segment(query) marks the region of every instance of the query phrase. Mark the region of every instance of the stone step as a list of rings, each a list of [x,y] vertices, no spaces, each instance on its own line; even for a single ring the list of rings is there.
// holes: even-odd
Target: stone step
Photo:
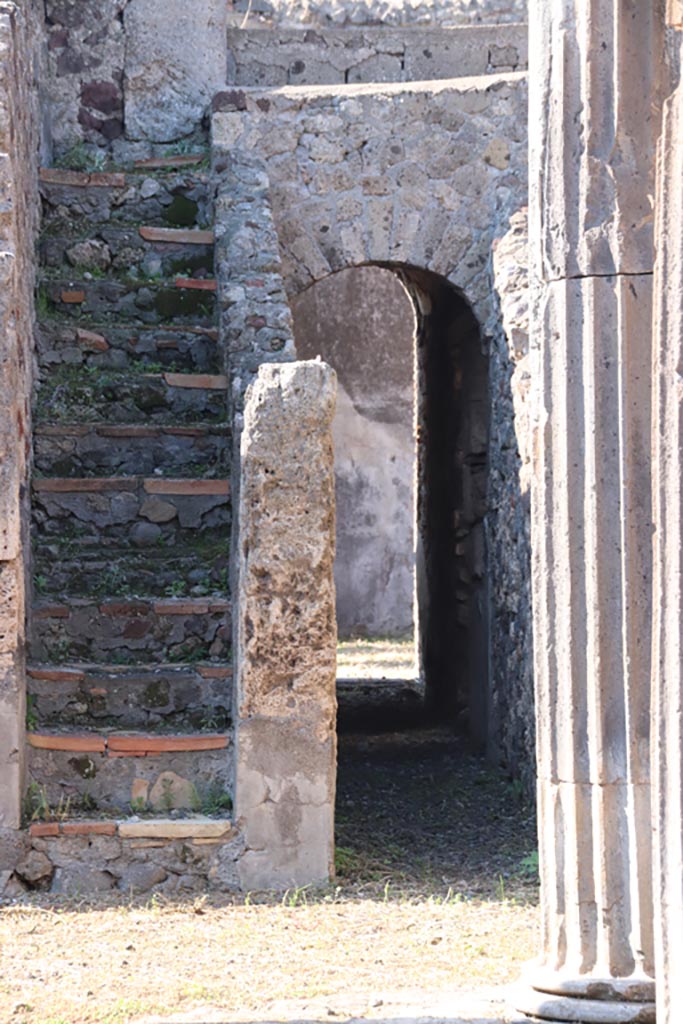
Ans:
[[[215,317],[215,284],[207,282],[189,287],[178,286],[176,278],[162,279],[128,279],[106,278],[87,280],[83,278],[51,277],[42,276],[39,290],[39,307],[48,315],[81,320],[85,318],[98,321],[114,321],[140,325],[161,325],[171,320],[177,325],[184,323],[193,326],[213,327]]]
[[[101,369],[145,371],[147,366],[203,373],[218,372],[220,365],[217,329],[205,327],[168,325],[147,327],[91,323],[86,326],[52,320],[39,322],[36,333],[37,349],[39,365],[43,371],[63,364]]]
[[[119,278],[125,281],[138,276],[142,281],[181,274],[209,276],[213,269],[213,230],[175,229],[159,227],[116,224],[93,225],[88,222],[75,221],[66,226],[59,224],[54,229],[43,234],[39,243],[39,258],[42,266],[56,274],[67,276],[72,273],[83,275],[90,273],[97,277]]]
[[[55,368],[43,381],[38,391],[35,415],[35,423],[53,425],[58,424],[117,423],[175,426],[226,422],[227,415],[227,379],[220,375],[196,375],[173,373],[148,373],[101,370],[97,368],[64,366]]]
[[[207,730],[227,730],[231,721],[232,695],[232,668],[226,664],[199,662],[188,664],[155,663],[133,667],[86,663],[54,664],[31,664],[27,670],[30,720],[34,729],[41,731],[67,727],[90,731],[105,727],[117,729],[151,729],[161,726],[181,732]]]
[[[187,166],[167,169],[141,167],[134,173],[92,174],[48,168],[40,171],[40,189],[43,202],[43,228],[59,224],[67,225],[77,219],[99,224],[110,222],[154,224],[176,227],[204,229],[213,219],[213,189],[210,170]]]
[[[230,435],[228,425],[183,427],[165,427],[141,425],[39,425],[34,432],[34,468],[42,474],[64,477],[85,477],[93,475],[130,475],[137,473],[152,475],[159,469],[167,476],[174,475],[178,477],[201,476],[205,478],[226,477],[229,471]]]
[[[93,477],[35,478],[32,482],[32,517],[34,546],[50,545],[51,540],[71,540],[73,552],[83,553],[114,548],[177,550],[197,532],[218,537],[227,536],[230,522],[230,485],[228,480],[207,478],[177,479],[161,477],[120,477]]]
[[[226,595],[229,558],[229,530],[223,528],[219,531],[195,531],[195,535],[185,540],[180,551],[155,545],[146,549],[135,549],[130,543],[125,547],[108,546],[105,550],[79,547],[74,537],[33,540],[33,589],[36,597],[59,601],[66,597],[125,598],[155,598],[215,595],[218,599]]]
[[[219,792],[227,802],[232,789],[232,757],[228,733],[208,733],[117,732],[111,731],[83,732],[61,730],[57,732],[29,732],[27,736],[29,794],[40,794],[41,803],[51,809],[87,810],[118,814],[147,809],[168,810],[179,808],[198,810],[209,800],[216,800]]]
[[[35,820],[29,825],[25,839],[31,850],[17,865],[16,884],[61,895],[84,897],[88,894],[115,891],[128,895],[157,891],[170,898],[208,891],[231,891],[239,888],[239,877],[236,863],[243,849],[243,840],[230,819],[231,800],[222,787],[195,789],[189,783],[181,787],[207,814],[191,810],[153,812],[145,808],[145,779],[135,788],[141,795],[135,799],[136,814],[111,816],[69,809],[69,818],[45,806],[43,790],[30,791],[37,815],[45,814],[49,820]],[[173,792],[173,778],[169,778],[171,789],[163,781],[154,794]]]
[[[169,599],[151,601],[112,599],[94,602],[87,599],[73,599],[56,603],[37,602],[32,608],[29,650],[33,659],[46,662],[72,660],[120,664],[163,662],[182,662],[200,659],[224,660],[229,656],[231,639],[230,604],[226,600],[207,598]]]

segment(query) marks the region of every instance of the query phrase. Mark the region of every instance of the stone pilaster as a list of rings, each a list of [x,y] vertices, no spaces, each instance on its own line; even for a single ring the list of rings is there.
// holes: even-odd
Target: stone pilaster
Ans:
[[[243,889],[284,888],[328,880],[333,870],[334,805],[336,770],[336,628],[333,571],[335,527],[332,428],[337,377],[329,367],[318,361],[262,365],[247,393],[241,442],[241,477],[239,493],[238,580],[235,668],[235,810],[246,843],[239,867]]]
[[[39,31],[33,7],[0,1],[0,229],[0,460],[0,872],[13,866],[13,846],[10,832],[20,828],[25,762],[25,658],[24,643],[27,504],[27,481],[30,455],[34,268],[34,245],[39,209],[36,169],[39,140],[37,105],[33,89],[40,70],[36,67]]]
[[[649,745],[651,565],[650,390],[653,241],[653,156],[658,132],[663,45],[663,4],[628,0],[535,0],[531,9],[530,230],[533,293],[531,339],[536,358],[532,530],[535,668],[542,921],[541,953],[518,994],[517,1007],[538,1020],[619,1023],[654,1021]]]
[[[683,1018],[683,694],[683,377],[683,239],[681,233],[683,166],[683,83],[679,85],[665,107],[658,164],[655,287],[655,398],[654,421],[655,468],[654,497],[656,531],[655,536],[653,679],[653,735],[657,1000],[657,1024],[678,1024]],[[672,27],[683,28],[683,4],[671,2],[669,11]],[[683,53],[683,33],[677,32],[676,44]]]

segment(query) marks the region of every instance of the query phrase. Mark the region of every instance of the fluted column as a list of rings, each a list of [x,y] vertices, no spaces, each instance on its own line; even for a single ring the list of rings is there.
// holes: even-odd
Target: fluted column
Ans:
[[[530,232],[532,283],[532,343],[536,348],[532,537],[542,931],[540,959],[529,968],[516,1007],[541,1020],[595,1022],[654,1021],[649,742],[651,573],[650,390],[653,239],[653,156],[659,125],[660,63],[663,46],[663,6],[638,0],[534,0],[531,11]]]
[[[683,237],[680,230],[683,211],[683,87],[680,83],[665,107],[658,165],[655,288],[655,404],[654,427],[655,455],[655,551],[653,701],[653,751],[654,785],[657,1002],[659,1024],[679,1024],[683,1019],[683,387]],[[683,57],[683,2],[670,0],[669,23],[678,30],[675,41]]]

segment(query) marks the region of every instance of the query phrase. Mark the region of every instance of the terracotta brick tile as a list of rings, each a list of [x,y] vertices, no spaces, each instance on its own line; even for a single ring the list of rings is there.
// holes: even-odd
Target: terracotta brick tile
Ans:
[[[85,674],[82,670],[74,669],[56,669],[50,668],[28,667],[27,672],[30,677],[36,680],[58,682],[80,682],[85,678]]]
[[[192,374],[170,373],[163,373],[164,380],[169,387],[191,388],[213,390],[226,390],[228,382],[226,375]]]
[[[69,606],[57,604],[52,605],[45,605],[34,607],[32,614],[34,620],[57,619],[69,619],[70,611]]]
[[[127,183],[126,174],[119,172],[94,172],[89,175],[88,185],[96,187],[125,187]]]
[[[59,833],[59,822],[34,822],[29,827],[29,834],[33,837],[46,837],[57,836]]]
[[[149,426],[137,425],[114,425],[100,426],[96,426],[96,431],[99,436],[124,438],[133,437],[158,437],[161,433],[161,428]]]
[[[112,836],[116,834],[117,830],[117,825],[113,822],[103,822],[75,821],[63,823],[61,830],[63,835],[88,835],[92,834]]]
[[[124,616],[144,614],[150,612],[151,606],[148,602],[140,601],[120,602],[112,601],[100,604],[99,609],[102,614],[113,616]]]
[[[190,437],[199,437],[206,436],[207,432],[206,428],[200,427],[164,427],[162,429],[164,434],[171,436]]]
[[[86,295],[83,290],[62,290],[60,294],[60,301],[66,304],[80,304],[85,301]]]
[[[157,494],[183,496],[200,495],[230,495],[230,482],[226,480],[202,479],[193,479],[175,480],[167,478],[149,478],[144,481],[144,490],[150,494]]]
[[[210,612],[229,612],[231,608],[231,602],[226,600],[220,600],[216,601],[211,601],[209,608]]]
[[[99,478],[42,478],[34,479],[32,483],[34,491],[60,493],[96,493],[110,491],[135,491],[139,485],[138,479],[129,477]]]
[[[156,348],[159,350],[177,350],[179,347],[177,339],[162,339],[156,342]]]
[[[91,734],[57,734],[27,733],[27,742],[34,748],[61,751],[104,753],[106,748],[106,743],[104,738]]]
[[[203,678],[212,679],[227,679],[232,677],[233,671],[231,667],[226,666],[198,665],[197,670]]]
[[[106,688],[100,687],[91,687],[88,692],[93,696],[106,696],[108,692]]]
[[[108,758],[127,758],[146,757],[148,752],[144,751],[108,751]]]
[[[217,284],[215,279],[201,278],[191,278],[177,277],[175,280],[175,287],[182,289],[197,290],[215,292],[217,288]]]
[[[147,241],[156,242],[165,242],[181,244],[191,244],[210,245],[214,243],[214,230],[190,229],[181,229],[151,226],[143,226],[139,228],[140,236]]]
[[[154,610],[157,615],[188,615],[207,614],[209,610],[209,603],[203,599],[196,599],[194,600],[184,600],[161,602],[154,602]]]
[[[41,424],[35,426],[34,433],[40,436],[61,437],[78,437],[87,436],[91,431],[92,427],[88,425],[76,425],[72,424],[68,425],[56,424]]]
[[[174,168],[192,166],[199,164],[205,159],[204,154],[182,154],[166,157],[156,157],[139,160],[134,161],[134,167],[142,169],[155,169]]]
[[[132,756],[143,754],[157,754],[169,752],[198,751],[223,749],[228,746],[228,737],[224,735],[198,734],[196,735],[113,735],[108,738],[108,747],[110,754],[127,753]]]
[[[109,344],[103,336],[94,332],[79,328],[76,335],[79,343],[85,348],[89,350],[103,352],[109,350]]]

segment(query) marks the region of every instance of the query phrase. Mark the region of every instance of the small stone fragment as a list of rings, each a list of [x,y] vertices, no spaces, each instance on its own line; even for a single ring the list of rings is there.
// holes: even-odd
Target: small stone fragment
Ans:
[[[118,881],[118,888],[123,891],[146,892],[155,886],[164,882],[168,876],[166,871],[158,865],[142,862],[138,862],[131,865]]]
[[[46,854],[36,850],[30,850],[18,863],[16,867],[16,875],[31,886],[40,887],[47,885],[53,874],[54,866]]]
[[[90,270],[106,270],[111,264],[112,259],[109,247],[105,242],[97,239],[90,239],[78,242],[66,250],[66,256],[70,264],[75,267],[80,267]]]
[[[153,523],[165,523],[170,521],[177,516],[177,509],[171,504],[153,496],[145,499],[140,509],[140,515],[144,517]]]
[[[129,535],[131,541],[136,547],[141,548],[152,546],[157,544],[162,534],[161,528],[157,525],[151,522],[137,522],[131,528]]]
[[[176,809],[196,809],[197,799],[197,789],[191,782],[172,771],[165,771],[160,774],[149,793],[149,804],[156,810],[165,812]]]

